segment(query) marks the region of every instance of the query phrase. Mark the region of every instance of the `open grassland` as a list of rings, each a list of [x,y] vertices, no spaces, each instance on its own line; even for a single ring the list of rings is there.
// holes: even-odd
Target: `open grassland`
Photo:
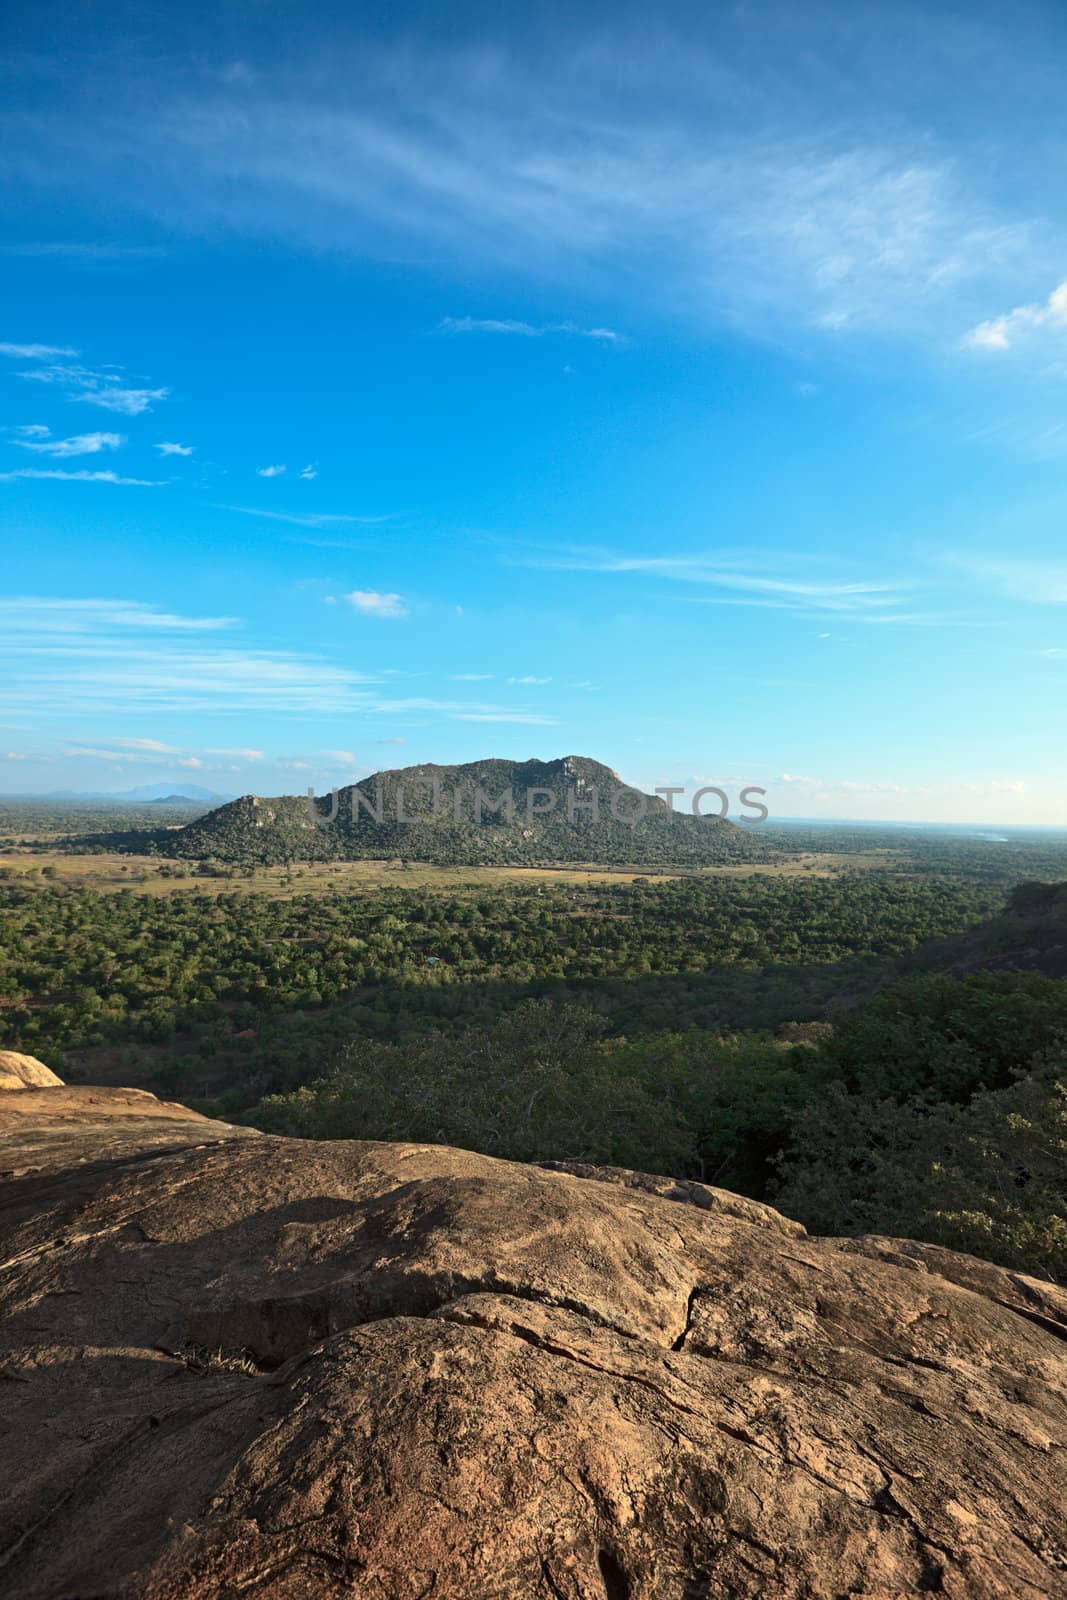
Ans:
[[[249,868],[201,868],[154,857],[112,853],[90,855],[53,850],[15,851],[0,855],[0,880],[28,884],[76,886],[111,891],[126,889],[141,895],[163,895],[195,889],[201,893],[267,894],[278,897],[406,887],[456,893],[467,889],[476,892],[499,885],[541,883],[584,885],[642,879],[670,882],[681,878],[832,877],[847,872],[890,868],[901,853],[876,849],[866,856],[804,851],[774,863],[723,864],[698,868],[662,868],[582,866],[461,866],[377,860]]]

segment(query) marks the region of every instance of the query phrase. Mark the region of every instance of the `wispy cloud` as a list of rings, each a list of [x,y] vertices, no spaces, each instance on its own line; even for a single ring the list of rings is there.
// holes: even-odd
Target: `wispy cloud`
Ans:
[[[0,473],[0,481],[10,481],[22,479],[39,480],[55,480],[69,482],[92,482],[116,486],[165,487],[167,480],[145,480],[131,477],[121,476],[110,470],[91,471],[87,470],[68,471],[60,469],[40,469],[25,468]]]
[[[238,513],[287,523],[306,528],[323,529],[336,525],[354,524],[371,526],[395,520],[393,514],[370,516],[350,514],[304,512],[287,512],[227,504],[217,508]]]
[[[463,682],[472,682],[489,681],[493,679],[494,674],[488,673],[458,673],[456,674],[450,674],[452,681]]]
[[[1039,605],[1054,605],[1067,604],[1067,562],[1024,559],[985,558],[966,553],[948,554],[942,556],[945,564],[1010,598]]]
[[[408,616],[408,608],[402,596],[396,593],[383,593],[375,591],[363,591],[355,590],[345,596],[351,605],[361,613],[387,619],[400,619]]]
[[[438,332],[448,334],[465,334],[470,333],[504,335],[537,338],[552,335],[569,335],[607,343],[618,343],[621,337],[616,331],[602,327],[582,327],[570,321],[541,324],[533,324],[519,320],[499,320],[446,316],[438,325]]]
[[[218,767],[221,761],[226,761],[226,771],[237,772],[241,767],[233,763],[250,764],[265,759],[263,751],[248,749],[210,749],[198,754],[169,742],[150,737],[110,736],[105,735],[88,740],[67,740],[61,742],[62,757],[104,761],[116,765],[135,765],[163,770],[203,770],[205,766]]]
[[[16,374],[23,380],[59,387],[71,401],[88,403],[119,414],[135,416],[151,410],[154,403],[166,398],[170,391],[165,387],[132,387],[127,384],[120,369],[110,366],[95,368],[80,365],[72,366],[60,358],[77,356],[78,351],[44,346],[9,346],[0,346],[0,351],[10,354],[21,353],[22,358],[45,361],[44,365]]]
[[[1067,279],[1054,288],[1045,301],[1021,305],[1002,315],[980,323],[967,334],[965,342],[972,347],[994,351],[1006,351],[1014,345],[1025,335],[1041,329],[1067,330]]]
[[[287,470],[286,464],[275,464],[256,469],[257,475],[266,479],[271,479],[285,474]]]
[[[376,699],[368,688],[378,680],[307,653],[244,646],[210,637],[236,626],[231,618],[187,616],[164,612],[143,603],[111,600],[61,600],[20,597],[0,600],[0,674],[5,686],[5,705],[13,711],[52,716],[121,713],[182,714],[203,711],[266,711],[304,715],[349,712],[363,705],[372,710]]]
[[[1020,795],[1026,791],[1027,785],[1023,779],[993,777],[955,782],[946,790],[937,785],[907,784],[886,780],[843,779],[816,777],[783,772],[773,782],[808,793],[814,798],[831,795],[860,796],[864,795],[913,797],[944,794],[957,798],[960,792],[983,797]]]
[[[11,637],[21,628],[42,634],[96,632],[102,629],[143,630],[150,632],[213,632],[234,627],[237,619],[230,617],[190,617],[164,611],[143,602],[108,599],[76,599],[29,596],[0,597],[0,618],[3,622],[0,637]]]
[[[0,346],[0,354],[16,360],[46,360],[54,358],[72,358],[80,354],[77,350],[67,347],[57,347],[40,344],[22,344],[2,342]]]
[[[92,715],[151,716],[258,712],[297,717],[340,715],[442,717],[450,721],[552,725],[552,718],[528,708],[432,697],[395,697],[383,691],[382,675],[361,673],[314,653],[258,647],[241,643],[235,618],[173,614],[136,600],[0,597],[0,672],[6,709],[12,714],[59,719]],[[216,758],[242,763],[266,759],[260,749],[226,747],[191,752],[158,737],[158,719],[149,733],[100,741],[98,751],[144,762]],[[395,737],[382,742],[396,744],[406,742]]]
[[[166,387],[152,388],[132,388],[117,386],[108,386],[95,389],[91,388],[72,394],[71,398],[121,414],[135,416],[151,410],[153,403],[165,399],[170,392]]]
[[[473,723],[492,723],[541,726],[555,726],[557,719],[540,713],[514,710],[501,709],[486,711],[462,711],[453,713],[455,720]]]
[[[857,617],[884,611],[896,620],[906,620],[900,608],[905,589],[901,583],[882,580],[845,580],[760,571],[733,555],[630,556],[599,550],[568,550],[535,554],[521,558],[522,564],[549,570],[650,577],[722,591],[721,595],[699,597],[701,603],[749,605],[800,611],[832,612]]]
[[[540,677],[532,675],[526,675],[522,676],[512,676],[507,679],[507,682],[512,685],[533,686],[544,686],[550,684],[552,681],[551,677]]]
[[[193,446],[171,441],[162,441],[155,445],[156,450],[164,457],[190,457],[194,452]]]
[[[47,440],[36,436],[22,438],[15,441],[21,448],[59,458],[68,458],[98,453],[119,448],[125,443],[124,435],[108,432],[93,432],[63,439]]]
[[[104,741],[119,748],[142,752],[149,752],[167,754],[178,754],[176,747],[151,738],[115,737]]]
[[[797,31],[786,75],[778,52],[736,32],[680,49],[666,27],[606,40],[577,24],[560,32],[553,59],[524,60],[521,52],[411,47],[398,54],[359,45],[358,65],[339,37],[329,60],[262,68],[244,81],[190,81],[165,63],[147,65],[133,86],[92,80],[107,113],[38,117],[21,163],[59,185],[76,165],[82,188],[95,184],[170,222],[193,229],[225,219],[227,227],[392,257],[402,249],[434,263],[496,265],[577,291],[624,288],[641,303],[777,336],[783,328],[819,329],[833,337],[863,327],[943,336],[945,306],[968,322],[983,298],[1019,283],[1040,252],[1052,256],[1047,234],[991,179],[983,145],[968,162],[925,116],[917,127],[852,100],[856,118],[838,116],[837,93],[858,95],[895,78],[852,31],[862,72],[841,73],[838,32],[828,56]],[[452,331],[525,331],[542,325],[521,317],[454,317]],[[606,333],[591,320],[575,326],[593,337]]]
[[[110,263],[162,257],[167,253],[165,247],[157,245],[135,245],[88,241],[30,241],[26,242],[0,244],[0,256],[11,258],[62,260],[83,264]],[[77,353],[68,349],[49,353],[68,355]]]
[[[318,474],[317,468],[312,464],[307,464],[299,473],[299,478],[304,481],[311,481],[317,478]]]

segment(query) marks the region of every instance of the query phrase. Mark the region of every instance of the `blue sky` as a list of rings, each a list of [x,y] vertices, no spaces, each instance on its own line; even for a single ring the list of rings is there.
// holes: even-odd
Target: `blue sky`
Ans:
[[[1066,14],[1058,7],[734,4],[716,8],[321,6],[14,5],[3,22],[0,133],[0,518],[0,790],[109,789],[174,779],[228,792],[299,791],[412,761],[591,754],[639,783],[763,784],[773,814],[1058,823],[1067,815],[1067,213]]]

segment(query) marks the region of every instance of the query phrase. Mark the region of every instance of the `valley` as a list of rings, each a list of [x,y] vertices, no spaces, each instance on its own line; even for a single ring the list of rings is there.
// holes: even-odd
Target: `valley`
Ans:
[[[999,836],[839,825],[767,827],[758,858],[704,862],[451,862],[404,858],[229,860],[161,848],[161,838],[217,839],[217,812],[166,812],[163,832],[141,808],[95,805],[82,812],[9,803],[0,810],[0,1047],[31,1052],[70,1082],[146,1088],[214,1117],[314,1137],[431,1138],[522,1160],[566,1156],[707,1178],[763,1200],[796,1190],[799,1215],[847,1231],[848,1213],[827,1212],[827,1177],[808,1174],[833,1125],[878,1143],[898,1106],[909,1130],[934,1129],[929,1115],[976,1116],[977,1094],[1013,1094],[1014,1076],[1054,1049],[1067,1019],[1067,915],[1055,885],[1067,879],[1067,836],[1037,831]],[[950,1082],[941,1060],[958,1058],[973,1015],[986,1032]],[[947,1226],[920,1210],[902,1219],[914,1234],[942,1238]],[[844,1173],[855,1151],[831,1148],[819,1159]],[[841,1094],[860,1097],[842,1119],[829,1111]],[[500,843],[488,820],[474,855]],[[889,1226],[884,1192],[871,1220]],[[924,1036],[905,1018],[922,1009]],[[521,1109],[533,1093],[537,1117]]]

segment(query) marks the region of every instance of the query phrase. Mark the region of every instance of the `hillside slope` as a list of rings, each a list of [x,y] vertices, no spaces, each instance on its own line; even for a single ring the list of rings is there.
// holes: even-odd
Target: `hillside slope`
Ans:
[[[1013,889],[1003,911],[962,934],[932,942],[918,951],[912,964],[922,969],[935,969],[956,977],[983,971],[1032,971],[1054,979],[1067,978],[1067,883],[1026,882]]]
[[[234,863],[275,864],[292,860],[396,858],[470,865],[577,861],[624,864],[707,864],[770,858],[774,849],[762,840],[759,828],[671,810],[665,799],[623,785],[616,772],[588,758],[571,756],[547,762],[490,760],[455,766],[422,765],[379,772],[338,792],[335,817],[329,796],[316,802],[317,822],[306,797],[263,798],[247,795],[161,838],[160,847],[169,855]]]
[[[0,1292],[0,1398],[7,1453],[0,1489],[0,1563],[11,1600],[216,1600],[239,1594],[281,1600],[417,1600],[430,1594],[474,1600],[808,1600],[816,1596],[940,1594],[960,1600],[1036,1600],[1064,1595],[1061,1464],[1067,1440],[1067,1302],[1062,1291],[951,1252],[899,1241],[814,1239],[771,1209],[706,1186],[608,1169],[541,1170],[434,1145],[307,1143],[232,1129],[128,1092],[50,1088],[10,1094],[0,1102],[0,1165],[8,1192],[0,1239],[7,1265]]]

